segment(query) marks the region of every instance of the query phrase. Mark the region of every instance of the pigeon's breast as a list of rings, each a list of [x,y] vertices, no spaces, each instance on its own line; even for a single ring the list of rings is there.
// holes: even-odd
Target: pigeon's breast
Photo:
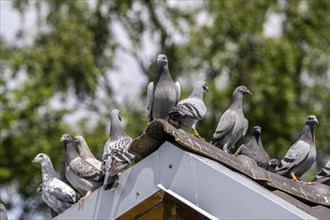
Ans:
[[[165,84],[160,82],[161,83],[158,83],[156,88],[154,92],[153,109],[153,117],[156,118],[161,118],[168,119],[168,113],[176,104],[176,95],[175,84],[173,83],[169,84]]]

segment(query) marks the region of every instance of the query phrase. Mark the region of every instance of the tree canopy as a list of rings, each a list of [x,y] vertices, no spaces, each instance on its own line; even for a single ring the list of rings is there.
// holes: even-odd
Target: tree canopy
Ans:
[[[67,1],[55,0],[43,1],[13,0],[12,5],[23,16],[30,7],[37,15],[34,33],[30,30],[22,30],[15,41],[22,43],[10,43],[1,35],[0,39],[1,51],[0,69],[1,103],[0,194],[4,195],[14,188],[23,200],[18,204],[24,208],[20,218],[33,218],[38,207],[38,214],[45,215],[46,206],[42,204],[40,196],[35,192],[40,182],[40,168],[30,162],[40,152],[48,153],[56,169],[63,176],[64,160],[64,148],[59,140],[63,133],[84,135],[94,153],[100,157],[109,132],[109,114],[112,108],[119,108],[124,119],[126,131],[133,139],[140,135],[148,123],[145,109],[146,97],[146,84],[138,91],[140,99],[117,100],[111,75],[120,68],[115,60],[125,65],[123,53],[133,58],[140,68],[130,74],[134,79],[139,71],[150,81],[154,79],[156,72],[156,58],[158,53],[165,53],[168,58],[171,75],[181,83],[182,91],[181,98],[185,98],[190,92],[195,81],[203,79],[209,84],[210,92],[203,97],[209,112],[197,126],[199,133],[209,141],[220,117],[229,104],[233,90],[239,85],[246,85],[254,95],[244,99],[244,113],[249,122],[248,139],[254,125],[262,126],[261,136],[266,150],[272,158],[281,158],[297,138],[307,116],[313,114],[318,117],[320,125],[316,127],[317,167],[304,177],[310,180],[330,156],[330,123],[330,84],[329,56],[330,34],[330,2],[321,0],[299,0],[293,1],[281,0],[181,1],[130,0],[118,1]],[[117,25],[121,28],[123,36],[128,39],[124,44],[118,40]],[[152,56],[145,55],[146,44],[150,41]],[[4,203],[10,210],[16,204],[9,198]],[[267,29],[279,28],[276,34],[267,33]],[[81,112],[77,120],[69,119],[77,112]],[[33,42],[23,41],[28,35]],[[276,22],[278,27],[272,26],[271,21]],[[121,90],[131,89],[122,85]]]

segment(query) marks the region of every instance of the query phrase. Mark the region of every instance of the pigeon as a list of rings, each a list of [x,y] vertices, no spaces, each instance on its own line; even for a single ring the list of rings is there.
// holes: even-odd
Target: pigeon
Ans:
[[[42,182],[40,191],[42,194],[42,198],[45,203],[53,210],[58,214],[62,213],[64,211],[69,208],[74,204],[80,199],[80,195],[75,192],[71,187],[56,177],[56,174],[52,164],[51,160],[47,155],[43,153],[39,153],[33,160],[32,162],[35,163],[37,162],[41,164]]]
[[[221,149],[222,149],[228,153],[230,149],[234,147],[237,141],[244,137],[247,131],[248,127],[248,120],[244,118],[243,108],[242,110],[243,105],[242,101],[245,94],[253,94],[244,86],[238,86],[234,91],[232,97],[232,102],[228,109],[224,112],[220,119],[212,139],[210,142],[213,145]]]
[[[259,126],[255,126],[254,125],[251,139],[245,145],[241,145],[236,152],[235,155],[244,155],[249,157],[255,160],[258,166],[263,168],[267,170],[268,169],[269,157],[268,153],[264,150],[260,135],[261,135],[261,127]]]
[[[301,182],[300,178],[313,164],[316,158],[315,138],[314,125],[315,123],[319,124],[317,118],[313,115],[309,115],[305,123],[302,131],[299,138],[290,148],[280,163],[275,169],[275,172],[278,174],[290,178],[291,176],[293,180]]]
[[[8,220],[7,212],[5,207],[1,202],[0,204],[0,220]]]
[[[330,186],[330,160],[329,160],[319,173],[318,173],[313,181],[313,182],[317,182]]]
[[[270,159],[268,165],[268,171],[271,171],[269,172],[275,173],[275,168],[280,164],[280,160],[273,158],[274,159]]]
[[[193,91],[189,97],[180,101],[172,110],[168,113],[170,118],[171,119],[178,122],[179,124],[179,128],[183,125],[188,125],[192,127],[193,133],[196,137],[203,139],[199,134],[195,128],[197,123],[204,118],[205,114],[206,116],[207,109],[203,100],[203,91],[209,92],[208,87],[206,82],[202,81],[198,81],[195,86]]]
[[[83,136],[79,136],[79,135],[74,137],[74,142],[78,147],[79,154],[82,159],[88,162],[100,171],[101,171],[101,167],[102,163],[101,161],[97,160],[90,150],[90,149],[86,141]]]
[[[111,111],[111,116],[110,139],[105,143],[102,158],[102,171],[105,175],[103,187],[105,191],[106,190],[113,189],[117,185],[116,183],[120,174],[125,170],[135,157],[134,155],[129,153],[128,150],[129,147],[132,142],[132,140],[125,132],[121,126],[120,121],[121,123],[121,116],[119,110],[115,109]]]
[[[154,81],[148,84],[147,93],[147,112],[149,121],[152,121],[156,118],[161,118],[167,121],[169,120],[168,112],[178,103],[180,96],[181,88],[180,90],[180,85],[178,82],[174,82],[169,72],[168,63],[167,57],[161,53],[158,57],[158,66],[157,75]]]
[[[51,208],[50,209],[51,213],[51,217],[53,218],[57,216],[59,214]],[[42,187],[43,183],[41,183],[37,189],[36,192],[38,193],[42,193]],[[77,195],[80,197],[80,196],[78,193]]]
[[[63,142],[66,150],[65,155],[65,173],[66,179],[70,182],[72,186],[85,195],[85,196],[80,199],[80,203],[83,203],[84,201],[90,194],[101,186],[103,182],[102,175],[101,171],[97,169],[89,163],[81,158],[77,152],[74,145],[74,141],[69,134],[64,134],[61,138],[61,142]]]

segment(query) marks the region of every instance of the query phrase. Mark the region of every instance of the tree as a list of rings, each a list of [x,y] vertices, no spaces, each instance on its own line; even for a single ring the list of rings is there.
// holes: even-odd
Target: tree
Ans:
[[[330,112],[328,104],[330,100],[328,67],[329,47],[329,2],[320,0],[308,1],[271,1],[263,0],[253,1],[235,0],[231,1],[173,2],[147,0],[139,1],[62,1],[58,0],[44,1],[15,0],[12,5],[23,14],[30,7],[34,8],[38,16],[37,31],[31,44],[24,43],[11,45],[0,37],[1,53],[1,148],[0,176],[1,188],[7,190],[13,185],[25,201],[21,218],[33,218],[32,213],[43,207],[42,216],[46,208],[35,191],[40,182],[40,168],[31,164],[32,159],[40,152],[47,153],[51,158],[57,171],[63,176],[63,147],[58,140],[63,133],[84,135],[95,154],[100,157],[108,135],[109,113],[112,108],[121,108],[127,132],[134,138],[141,134],[147,123],[145,111],[145,88],[139,100],[117,101],[110,82],[109,72],[117,70],[114,59],[124,53],[134,57],[140,68],[150,81],[154,78],[156,72],[155,63],[143,57],[145,37],[154,41],[154,57],[161,52],[168,56],[171,74],[181,82],[183,91],[181,98],[185,98],[191,91],[193,82],[198,78],[205,78],[211,91],[204,96],[208,111],[206,118],[197,125],[201,135],[209,141],[221,115],[229,104],[232,92],[236,86],[244,84],[253,92],[253,96],[245,98],[245,114],[250,123],[248,137],[252,126],[261,125],[264,145],[272,157],[282,157],[297,137],[308,114],[315,114],[321,123],[316,129],[316,136],[319,166],[329,155],[328,144],[330,140],[329,124]],[[275,36],[265,35],[265,25],[272,15],[278,16],[282,32]],[[114,25],[120,25],[129,41],[124,45],[117,40]],[[68,118],[79,110],[86,110],[78,122],[72,123]],[[312,179],[313,172],[305,179]],[[22,31],[23,36],[31,33]]]

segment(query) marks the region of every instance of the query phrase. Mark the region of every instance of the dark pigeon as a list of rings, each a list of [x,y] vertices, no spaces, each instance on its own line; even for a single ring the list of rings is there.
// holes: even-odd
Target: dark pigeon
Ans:
[[[125,132],[121,126],[121,116],[119,110],[115,109],[111,113],[111,117],[110,138],[104,146],[104,150],[102,158],[102,171],[105,176],[103,186],[104,190],[114,189],[118,184],[118,178],[120,175],[128,166],[131,163],[135,156],[128,152],[128,148],[132,142],[132,140]]]
[[[224,112],[220,119],[212,139],[210,143],[215,146],[220,148],[227,152],[234,147],[237,141],[244,137],[247,131],[248,127],[248,121],[245,117],[243,111],[243,96],[246,94],[253,94],[244,86],[239,86],[234,90],[232,98],[232,102],[228,109]]]
[[[38,189],[41,188],[40,191],[42,194],[42,198],[45,203],[54,211],[58,214],[62,213],[64,211],[69,208],[78,201],[80,197],[72,188],[62,181],[56,178],[56,173],[53,167],[53,165],[50,159],[47,155],[43,153],[39,153],[32,162],[35,163],[37,162],[41,164],[42,182]]]
[[[156,118],[160,118],[164,119],[168,121],[169,119],[168,113],[178,102],[180,98],[180,85],[178,82],[174,82],[169,72],[168,63],[167,57],[161,53],[158,57],[158,66],[157,75],[154,81],[148,84],[147,95],[147,110],[149,121],[151,121]]]
[[[310,169],[314,162],[316,158],[315,137],[314,127],[315,123],[319,124],[315,115],[308,116],[301,133],[299,138],[290,148],[282,160],[280,164],[276,167],[275,172],[280,175],[284,176],[288,178],[291,178],[296,181],[301,181],[300,179],[303,174]]]
[[[268,153],[264,150],[260,135],[261,135],[261,127],[259,126],[254,126],[251,139],[245,145],[241,145],[237,151],[236,151],[235,155],[244,155],[249,157],[255,160],[258,166],[263,168],[267,170],[268,169],[269,157]]]
[[[313,182],[316,182],[324,184],[330,186],[330,159],[318,174],[317,173],[315,180],[314,178]]]
[[[65,174],[66,178],[71,184],[75,188],[80,192],[87,195],[80,199],[81,204],[90,194],[101,186],[103,182],[102,176],[103,176],[101,172],[89,163],[81,158],[77,152],[75,148],[73,139],[68,134],[64,134],[61,138],[61,142],[63,142],[66,150],[65,155]]]
[[[177,105],[176,107],[175,107],[168,113],[171,119],[178,122],[180,127],[183,125],[187,125],[192,127],[193,133],[196,136],[202,139],[195,127],[198,122],[203,119],[206,114],[207,110],[203,100],[203,93],[204,91],[208,91],[208,87],[205,81],[200,81],[196,83],[196,84],[193,91],[189,97],[180,101]]]
[[[92,153],[84,137],[79,135],[74,137],[74,141],[75,143],[78,147],[79,154],[82,159],[88,162],[96,168],[101,171],[101,168],[102,162],[96,159],[96,158]]]

